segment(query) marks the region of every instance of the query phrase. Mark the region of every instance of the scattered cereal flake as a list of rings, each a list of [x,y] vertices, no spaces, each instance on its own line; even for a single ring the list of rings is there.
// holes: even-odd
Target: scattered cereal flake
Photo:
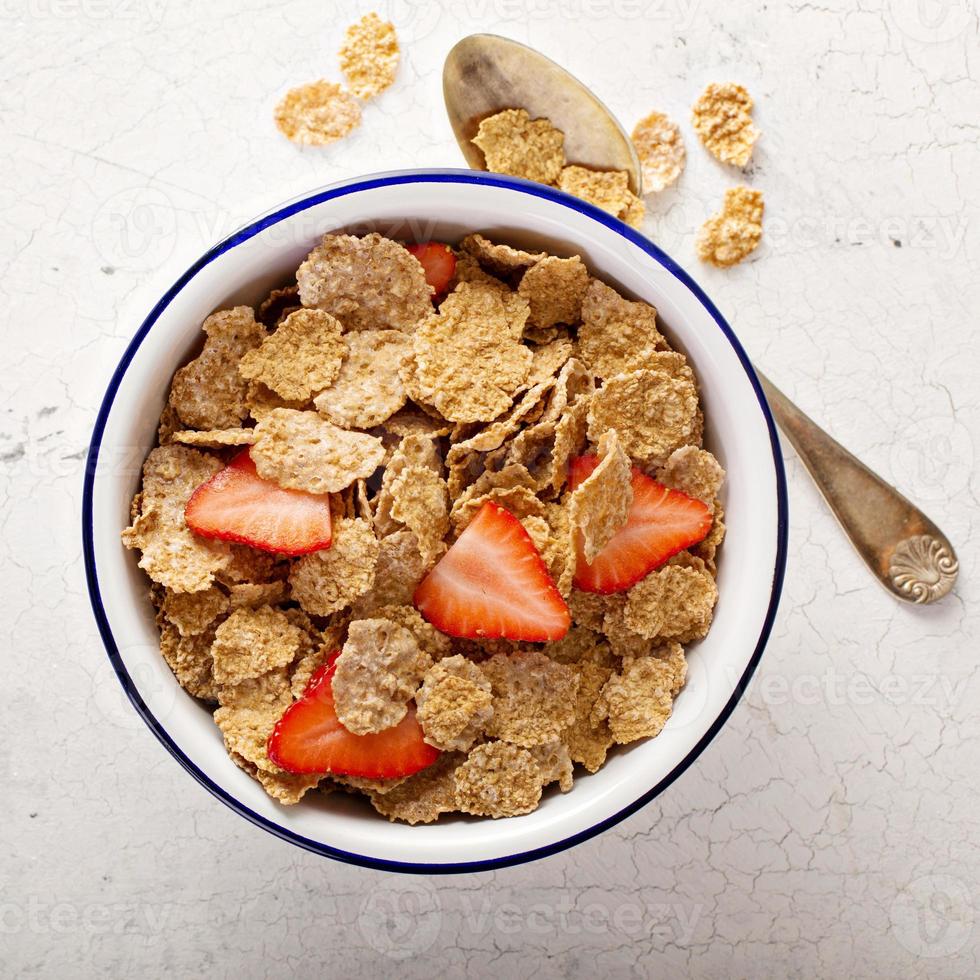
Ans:
[[[575,350],[575,343],[567,337],[558,337],[549,342],[532,348],[532,360],[530,372],[525,383],[529,390],[543,383],[549,382],[557,376],[561,369],[573,354]]]
[[[542,774],[532,754],[524,748],[502,741],[495,741],[477,745],[454,773],[456,803],[459,809],[476,816],[505,817],[528,813],[536,808],[540,800],[542,788]]]
[[[531,343],[539,345],[546,345],[552,342],[562,334],[563,328],[556,326],[541,328],[533,326],[525,326],[524,335],[524,339]]]
[[[743,260],[757,248],[761,240],[764,204],[762,191],[741,187],[727,188],[722,212],[708,219],[700,230],[696,243],[699,258],[718,267],[729,267]]]
[[[632,134],[632,141],[640,160],[644,193],[660,192],[675,182],[684,168],[686,153],[679,127],[664,114],[653,111],[637,123]]]
[[[301,654],[291,665],[290,684],[292,696],[297,699],[303,696],[314,673],[325,663],[328,656],[338,651],[343,644],[337,642],[324,643],[314,647],[310,637],[311,642],[305,653]]]
[[[288,595],[287,583],[281,580],[275,580],[270,582],[258,583],[245,582],[233,584],[228,587],[228,602],[231,609],[244,608],[255,608],[265,605],[276,605],[286,600]]]
[[[660,483],[683,493],[706,504],[711,511],[714,507],[714,503],[725,477],[725,471],[715,457],[709,452],[693,446],[684,446],[674,451],[657,473],[656,478]]]
[[[431,288],[427,283],[422,265],[399,243],[374,233],[359,238],[347,235],[325,235],[321,244],[312,250],[296,272],[303,306],[322,309],[336,317],[348,330],[393,329],[411,333],[432,310]]]
[[[403,627],[413,634],[420,649],[431,657],[435,662],[450,656],[452,649],[451,640],[428,623],[412,605],[386,605],[372,610],[371,617],[389,620]]]
[[[487,170],[519,177],[545,184],[553,184],[558,178],[564,164],[564,134],[544,118],[532,120],[525,109],[507,109],[482,120],[472,142],[483,151]]]
[[[373,793],[370,800],[377,811],[391,820],[400,820],[413,825],[420,823],[430,823],[436,820],[440,814],[455,810],[455,771],[465,757],[458,753],[443,753],[432,765],[403,781],[395,788],[383,794]]]
[[[584,660],[575,665],[579,676],[579,685],[574,706],[574,717],[561,736],[572,760],[581,764],[590,772],[596,772],[605,760],[608,748],[614,742],[608,723],[604,718],[593,720],[593,710],[603,688],[613,673],[609,666]]]
[[[544,252],[529,252],[501,243],[495,243],[478,233],[472,233],[464,238],[460,244],[462,252],[473,256],[481,266],[493,274],[506,277],[515,272],[526,269],[548,257]],[[488,284],[481,278],[482,283]]]
[[[712,155],[722,162],[744,167],[748,164],[755,144],[761,134],[752,121],[750,113],[753,107],[753,100],[743,86],[732,83],[710,83],[692,108],[692,123],[702,142]]]
[[[213,638],[213,632],[209,631],[193,635],[181,635],[178,629],[165,620],[160,627],[160,646],[162,655],[182,688],[195,697],[210,701],[217,701],[217,690],[214,683],[212,669],[211,645]]]
[[[301,309],[289,315],[281,325],[256,348],[247,352],[240,361],[239,372],[243,378],[260,382],[284,400],[305,401],[334,382],[341,370],[341,363],[347,352],[340,322],[328,313],[318,309]]]
[[[493,712],[490,682],[484,676],[479,667],[463,656],[456,654],[437,663],[426,672],[423,683],[416,696],[418,711],[417,715],[426,742],[443,751],[468,751],[483,732]]]
[[[613,595],[605,596],[605,612],[602,624],[602,629],[612,652],[616,657],[623,658],[645,656],[651,652],[651,641],[637,633],[626,623],[625,617],[626,595],[621,593]]]
[[[394,82],[399,60],[399,47],[393,24],[381,20],[378,14],[371,12],[347,29],[344,43],[339,52],[341,69],[353,94],[361,99],[370,99],[389,87]]]
[[[528,301],[530,311],[527,323],[539,327],[548,327],[558,324],[575,324],[580,320],[582,301],[589,284],[589,274],[580,257],[562,258],[548,256],[538,262],[524,273],[518,288],[518,293]]]
[[[603,282],[593,279],[590,283],[582,303],[582,322],[578,332],[578,355],[596,376],[605,379],[643,367],[648,354],[667,346],[657,327],[657,310],[646,303],[628,301]]]
[[[180,593],[166,588],[162,606],[162,610],[168,621],[174,625],[183,637],[203,634],[215,620],[229,609],[229,599],[221,589],[213,586],[205,590],[189,593]]]
[[[591,720],[594,726],[607,719],[614,741],[619,744],[625,744],[641,738],[658,736],[671,713],[675,672],[671,664],[652,656],[641,656],[624,660],[621,672],[615,674],[605,683],[592,711]]]
[[[274,117],[277,127],[286,138],[295,143],[312,146],[324,146],[339,140],[361,123],[361,109],[359,103],[338,84],[321,79],[289,90],[276,107]]]
[[[697,390],[692,382],[683,378],[672,378],[657,370],[639,370],[611,377],[592,398],[588,415],[589,438],[596,443],[610,429],[617,430],[623,448],[632,458],[650,466],[660,465],[677,448],[689,442],[694,432],[698,406]]]
[[[374,779],[366,777],[350,776],[343,776],[334,774],[330,777],[332,782],[346,789],[381,796],[391,792],[406,781],[408,777],[394,777],[387,779]]]
[[[418,374],[418,366],[413,349],[411,356],[401,363],[400,377],[408,397],[415,406],[439,424],[444,422],[452,429],[452,423],[445,419],[435,406],[430,403],[425,397]]]
[[[600,438],[598,446],[599,464],[586,480],[581,483],[570,496],[568,503],[570,523],[576,534],[581,536],[586,562],[591,563],[609,541],[625,523],[633,500],[632,481],[632,466],[629,458],[623,450],[616,429],[608,429]]]
[[[536,649],[508,654],[496,654],[480,666],[493,686],[493,715],[487,727],[488,735],[524,746],[532,746],[557,738],[562,729],[572,721],[572,707],[578,682],[574,671]]]
[[[125,547],[142,551],[139,564],[152,580],[177,592],[197,592],[208,588],[214,580],[215,574],[229,563],[229,545],[198,537],[188,529],[184,520],[184,509],[191,494],[224,466],[219,459],[191,448],[171,445],[152,449],[144,464],[139,514],[130,526],[121,533]]]
[[[449,420],[458,422],[489,421],[508,409],[518,388],[528,376],[532,359],[531,352],[520,342],[528,311],[527,302],[516,294],[505,293],[479,283],[462,283],[418,329],[414,336],[415,357],[422,396],[429,401]]]
[[[390,491],[392,499],[391,516],[406,526],[417,537],[424,565],[430,565],[443,550],[443,541],[449,529],[449,513],[446,481],[428,466],[410,466],[403,470],[391,484]]]
[[[567,747],[562,741],[556,739],[549,742],[533,746],[529,750],[539,768],[543,786],[547,786],[554,782],[558,782],[560,790],[564,793],[572,789],[573,781],[573,761]]]
[[[406,715],[409,701],[415,694],[427,669],[431,666],[431,658],[420,650],[411,632],[395,623],[381,618],[352,621],[349,627],[347,640],[337,661],[332,684],[333,695],[338,719],[351,732],[362,735],[379,732],[397,725]]]
[[[383,536],[378,546],[377,571],[372,588],[368,587],[354,605],[354,612],[359,616],[371,615],[373,611],[393,605],[411,605],[415,590],[427,570],[422,561],[419,546],[415,535],[406,529]]]
[[[411,341],[404,332],[396,330],[362,330],[345,336],[347,352],[338,376],[314,401],[317,411],[335,424],[344,428],[370,428],[384,422],[405,404],[407,396],[401,373],[402,366],[412,355]]]
[[[245,305],[214,313],[205,320],[202,328],[207,337],[200,355],[176,372],[170,394],[170,403],[185,426],[198,429],[220,429],[237,427],[247,414],[245,382],[238,373],[238,364],[243,355],[260,344],[265,336],[264,328],[255,321],[253,310]]]
[[[214,677],[218,685],[234,685],[291,663],[300,648],[300,630],[290,623],[284,613],[269,606],[264,606],[256,609],[238,608],[217,628],[212,649]]]
[[[249,428],[230,428],[202,431],[192,430],[176,431],[170,436],[170,441],[180,444],[208,448],[220,448],[232,446],[242,446],[251,445],[254,441],[254,431]]]
[[[575,165],[565,167],[561,172],[558,182],[560,189],[592,204],[619,218],[623,218],[638,199],[629,189],[629,179],[626,171],[596,171]]]
[[[629,590],[625,611],[625,623],[630,629],[648,639],[661,638],[665,640],[675,639],[685,643],[705,637],[709,629],[718,593],[714,580],[708,571],[668,564],[652,572]]]
[[[219,688],[220,707],[214,712],[214,719],[222,733],[228,753],[239,755],[260,770],[271,773],[281,773],[280,769],[267,757],[266,745],[275,725],[293,701],[286,668],[280,667],[253,678]]]
[[[384,459],[384,448],[380,440],[371,435],[344,430],[323,419],[317,413],[290,409],[274,409],[259,420],[255,428],[256,440],[250,453],[258,474],[285,487],[321,494],[340,492],[357,479],[371,476]]]
[[[574,589],[568,597],[567,602],[574,623],[600,634],[603,630],[603,623],[607,608],[607,600],[606,596]]]
[[[293,597],[308,614],[326,616],[347,606],[370,590],[375,582],[375,570],[379,560],[379,544],[370,525],[359,519],[343,519],[334,524],[331,548],[300,557],[292,566],[289,576],[289,581]]]
[[[273,329],[290,314],[300,308],[300,304],[298,286],[294,283],[285,287],[272,290],[258,306],[256,314],[256,319],[269,329]]]

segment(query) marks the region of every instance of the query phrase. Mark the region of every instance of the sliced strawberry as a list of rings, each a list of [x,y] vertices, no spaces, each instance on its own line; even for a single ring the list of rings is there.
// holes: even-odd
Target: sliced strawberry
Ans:
[[[581,540],[577,543],[578,556],[574,584],[583,591],[606,594],[624,591],[679,552],[702,540],[712,527],[712,516],[704,504],[678,491],[665,487],[634,468],[632,478],[633,500],[626,523],[605,546],[590,565],[585,562]],[[569,473],[569,486],[573,490],[593,472],[599,461],[596,456],[581,456],[571,462]]]
[[[570,627],[570,614],[530,536],[516,517],[495,503],[486,502],[457,540],[417,588],[414,597],[415,606],[430,623],[451,636],[473,638],[503,638],[533,642],[555,641],[564,636]]]
[[[332,532],[329,495],[286,489],[260,477],[246,448],[212,478],[194,491],[185,508],[185,521],[193,531],[202,536],[246,544],[261,550],[294,556],[328,548],[331,544]]]
[[[333,654],[312,676],[302,697],[288,708],[276,725],[267,743],[267,754],[272,762],[289,772],[298,774],[327,773],[382,779],[408,776],[432,764],[440,755],[439,751],[425,742],[412,705],[404,719],[396,726],[376,734],[356,735],[348,731],[337,718],[332,692],[332,681],[338,652]]]
[[[408,251],[415,256],[422,265],[425,272],[426,280],[435,291],[435,298],[441,297],[447,290],[450,282],[455,274],[456,258],[449,246],[439,242],[432,241],[423,243],[407,245]]]

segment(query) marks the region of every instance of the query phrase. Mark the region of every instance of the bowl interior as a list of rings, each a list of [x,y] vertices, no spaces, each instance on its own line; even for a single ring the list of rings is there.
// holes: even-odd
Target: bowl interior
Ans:
[[[556,850],[598,831],[651,798],[691,762],[726,718],[764,645],[775,609],[784,556],[785,503],[778,452],[767,411],[739,350],[718,314],[670,261],[614,219],[558,192],[506,178],[445,171],[382,176],[332,187],[269,213],[209,252],[164,295],[137,333],[110,386],[93,441],[86,491],[86,558],[96,614],[116,670],[145,720],[178,759],[219,798],[261,825],[304,846],[359,863],[433,870],[468,869],[508,863]],[[699,380],[706,419],[706,443],[729,472],[723,496],[728,533],[720,555],[716,617],[707,639],[688,648],[689,679],[661,736],[616,750],[599,773],[579,775],[570,794],[549,793],[537,812],[501,821],[450,818],[428,826],[391,825],[360,801],[338,793],[290,807],[279,806],[229,760],[209,712],[180,689],[161,657],[144,575],[119,542],[144,457],[151,447],[172,374],[200,342],[200,323],[212,310],[240,303],[254,304],[290,276],[322,233],[340,229],[358,233],[376,230],[400,239],[456,241],[473,230],[518,246],[583,257],[591,271],[628,295],[654,304],[671,343],[689,357]]]

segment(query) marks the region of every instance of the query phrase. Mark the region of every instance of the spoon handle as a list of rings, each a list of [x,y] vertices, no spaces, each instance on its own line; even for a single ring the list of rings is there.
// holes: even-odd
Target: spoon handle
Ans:
[[[952,589],[958,573],[958,563],[954,549],[946,537],[932,521],[894,488],[885,482],[825,432],[756,369],[777,423],[795,449],[857,551],[875,575],[892,594],[903,600],[923,604],[939,600]]]

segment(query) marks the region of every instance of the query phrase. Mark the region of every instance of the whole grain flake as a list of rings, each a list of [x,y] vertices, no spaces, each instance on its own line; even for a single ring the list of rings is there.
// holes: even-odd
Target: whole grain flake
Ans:
[[[692,109],[692,123],[703,144],[720,161],[744,168],[750,160],[754,145],[761,134],[752,122],[751,115],[753,101],[747,90],[743,86],[733,83],[711,83],[705,89]]]
[[[476,746],[454,773],[456,806],[463,812],[478,816],[505,817],[528,813],[536,808],[541,797],[543,777],[534,757],[527,749],[502,741],[493,741]]]
[[[696,243],[698,254],[702,260],[719,267],[728,267],[739,263],[754,251],[761,242],[764,205],[763,192],[745,187],[735,187],[726,189],[722,211],[708,219],[700,230]]]
[[[659,192],[676,182],[683,170],[686,158],[684,144],[678,126],[663,113],[653,111],[637,123],[632,133],[632,141],[637,153],[641,166],[644,193]]]
[[[353,94],[359,98],[370,99],[389,87],[395,79],[399,58],[399,49],[395,28],[390,22],[382,21],[378,14],[371,12],[347,29],[344,42],[339,52],[341,69]]]
[[[321,79],[289,90],[276,107],[274,117],[277,128],[286,138],[295,143],[311,146],[324,146],[341,139],[361,123],[361,107],[355,98],[338,84]]]
[[[333,529],[333,541],[331,547],[302,557],[295,561],[289,575],[289,582],[293,597],[305,611],[313,615],[326,616],[343,609],[370,590],[374,584],[380,548],[372,528],[361,519],[345,519],[336,522]]]
[[[426,674],[416,697],[419,721],[428,743],[444,751],[468,751],[484,730],[493,713],[491,686],[479,667],[462,655],[456,655],[447,658],[434,665]]]
[[[506,174],[549,185],[557,180],[564,164],[564,134],[545,119],[531,119],[525,109],[507,109],[482,120],[472,142],[483,151],[487,169],[492,172]]]

